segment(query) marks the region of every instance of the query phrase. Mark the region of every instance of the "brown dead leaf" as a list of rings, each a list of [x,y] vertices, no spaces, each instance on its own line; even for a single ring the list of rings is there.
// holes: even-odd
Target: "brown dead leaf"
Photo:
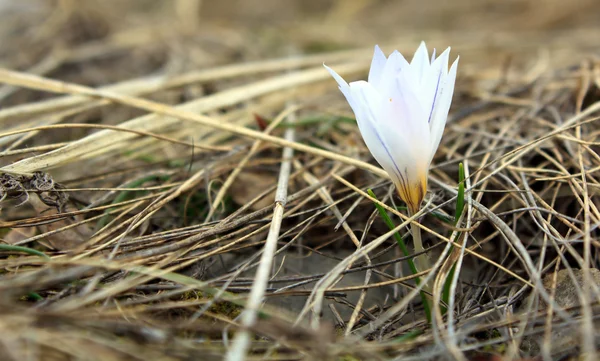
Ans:
[[[39,242],[49,248],[62,251],[71,250],[85,242],[94,233],[86,223],[75,227],[64,230],[60,232],[49,235]],[[41,225],[38,227],[42,233],[51,232],[61,228],[69,226],[82,220],[82,218],[76,216],[50,223]],[[58,214],[58,210],[55,208],[50,208],[36,197],[30,197],[30,203],[39,215],[49,216],[48,215]]]
[[[8,244],[16,244],[22,241],[35,235],[36,230],[35,227],[29,227],[25,228],[14,228],[10,230],[2,240]]]
[[[235,203],[242,205],[247,204],[267,189],[276,183],[276,179],[275,175],[264,172],[250,171],[245,171],[240,173],[231,186],[229,193]],[[251,206],[251,210],[257,210],[271,205],[274,201],[275,190],[260,199]]]

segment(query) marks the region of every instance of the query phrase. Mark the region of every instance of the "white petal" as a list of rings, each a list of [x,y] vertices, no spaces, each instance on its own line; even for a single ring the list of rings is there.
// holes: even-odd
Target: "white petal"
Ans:
[[[386,171],[391,176],[395,183],[399,180],[399,173],[400,167],[395,163],[394,159],[395,155],[386,143],[382,133],[383,130],[380,125],[380,121],[383,115],[382,110],[382,105],[384,100],[374,87],[369,83],[362,81],[350,83],[351,94],[354,101],[353,110],[356,116],[360,132],[368,148],[376,160]]]
[[[443,51],[439,56],[438,58],[432,61],[431,66],[432,69],[441,65],[439,64],[445,64],[447,68],[449,55],[451,48],[449,47]]]
[[[380,82],[382,73],[385,66],[387,60],[386,57],[378,45],[375,45],[373,58],[372,60],[370,69],[368,77],[368,82],[372,84],[377,88]]]
[[[426,47],[425,42],[421,42],[412,59],[410,65],[411,71],[415,74],[417,81],[422,82],[424,79],[424,77],[428,70],[430,65],[429,60],[428,52]]]
[[[416,102],[410,96],[406,96],[391,102],[384,100],[382,107],[378,129],[382,139],[393,159],[393,170],[385,169],[391,175],[403,200],[413,207],[418,205],[422,198],[427,182],[427,177],[430,155],[429,130],[424,118],[424,114]]]
[[[456,76],[459,59],[458,56],[444,80],[444,83],[436,102],[431,122],[431,150],[432,148],[430,163],[440,143],[442,137],[453,96]]]
[[[420,101],[408,84],[401,82],[405,79],[405,75],[410,77],[410,72],[404,72],[399,75],[394,83],[393,98],[381,97],[382,103],[378,106],[377,127],[379,136],[391,155],[393,169],[391,170],[380,162],[390,175],[395,174],[397,179],[402,179],[404,184],[415,184],[422,180],[429,166],[430,152],[430,133],[427,121],[427,113],[423,110]]]
[[[399,70],[409,66],[409,64],[401,53],[396,50],[394,50],[390,56],[388,58],[386,64],[386,68],[388,71],[391,69],[396,69],[396,71],[400,71]],[[390,69],[387,69],[388,65]]]
[[[338,74],[335,71],[324,64],[323,65],[336,81],[338,84],[341,91],[346,98],[348,102],[352,107],[352,100],[348,83]]]
[[[338,74],[332,69],[326,65],[324,63],[323,65],[326,69],[332,76],[336,81],[338,84],[340,88],[348,88],[348,83]]]
[[[421,63],[429,63],[429,59],[428,52],[426,45],[424,41],[422,41],[419,46],[415,52],[411,61],[411,65],[416,62]]]
[[[398,51],[394,51],[389,57],[384,67],[378,84],[374,84],[381,94],[383,96],[388,98],[393,97],[396,79],[399,73],[403,72],[403,69],[408,69],[409,64],[406,60]]]
[[[393,114],[393,124],[389,125],[398,131],[390,133],[397,133],[402,132],[406,141],[410,144],[410,148],[414,151],[416,157],[423,157],[427,160],[429,155],[430,133],[429,126],[427,122],[428,114],[427,109],[423,107],[423,102],[413,88],[411,88],[408,83],[410,77],[407,71],[405,74],[400,74],[396,82],[398,96],[392,99],[390,103]]]
[[[433,112],[435,108],[436,104],[439,100],[439,96],[443,89],[448,70],[448,60],[450,49],[449,47],[432,64],[426,79],[422,85],[420,94],[424,107],[428,112],[428,122],[431,127],[431,123],[433,116]]]

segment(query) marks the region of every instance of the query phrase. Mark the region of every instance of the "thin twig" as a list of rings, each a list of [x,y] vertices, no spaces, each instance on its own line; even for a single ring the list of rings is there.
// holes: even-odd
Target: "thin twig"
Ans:
[[[230,349],[227,353],[226,360],[231,361],[241,361],[245,359],[250,340],[250,328],[252,328],[257,320],[259,307],[263,300],[265,291],[266,290],[276,249],[287,198],[287,192],[293,154],[293,149],[285,147],[283,151],[282,159],[275,199],[275,204],[271,224],[264,248],[252,287],[250,295],[244,311],[242,314],[240,324],[243,328],[236,335]],[[295,127],[287,127],[285,134],[285,139],[290,142],[294,141]],[[290,125],[294,123],[294,112],[288,117]]]

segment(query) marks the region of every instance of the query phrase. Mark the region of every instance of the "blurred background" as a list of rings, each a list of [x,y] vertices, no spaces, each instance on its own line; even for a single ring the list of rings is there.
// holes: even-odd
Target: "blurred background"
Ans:
[[[225,63],[365,47],[370,49],[375,43],[381,44],[387,53],[394,47],[413,50],[421,39],[438,48],[453,46],[463,57],[463,63],[487,67],[492,72],[501,70],[490,66],[496,64],[509,68],[525,61],[542,59],[551,63],[563,62],[578,51],[594,51],[600,40],[600,2],[593,0],[507,0],[503,1],[485,0],[426,1],[420,0],[224,0],[217,1],[187,0],[83,0],[2,0],[0,4],[0,41],[0,62],[2,66],[44,74],[60,76],[61,68],[87,60],[84,82],[95,85],[147,74],[152,71],[178,72]],[[94,67],[118,59],[123,60],[109,73],[93,74]]]

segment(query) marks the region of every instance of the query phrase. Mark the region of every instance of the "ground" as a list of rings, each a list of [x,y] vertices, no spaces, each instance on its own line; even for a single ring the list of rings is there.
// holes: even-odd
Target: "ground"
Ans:
[[[596,360],[598,351],[598,202],[600,80],[598,2],[594,0],[425,1],[125,0],[0,0],[0,360],[224,360],[345,360]],[[412,241],[406,207],[363,143],[351,109],[322,65],[327,64],[349,80],[366,79],[375,43],[388,54],[396,48],[409,59],[422,40],[439,52],[451,45],[451,60],[461,56],[453,101],[442,142],[432,162],[423,211],[418,218],[431,269],[414,276]]]

